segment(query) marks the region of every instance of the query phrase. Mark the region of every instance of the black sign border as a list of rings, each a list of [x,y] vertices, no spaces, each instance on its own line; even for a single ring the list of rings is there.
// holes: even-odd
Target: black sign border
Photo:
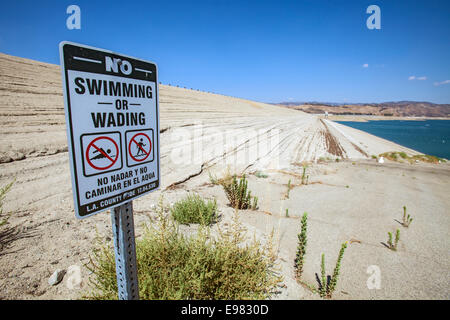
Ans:
[[[140,68],[154,68],[146,70],[152,70],[151,76],[152,81],[147,73],[144,79],[133,77],[134,71],[129,75],[119,75],[125,77],[155,82],[155,98],[157,119],[156,124],[157,155],[160,155],[159,138],[159,89],[157,75],[158,68],[156,63],[139,59],[107,50],[67,41],[62,41],[59,45],[61,64],[61,69],[63,77],[63,85],[65,85],[65,90],[64,101],[66,105],[67,115],[69,122],[66,126],[70,129],[69,137],[71,144],[70,154],[72,154],[73,178],[75,185],[74,195],[76,195],[75,204],[76,208],[76,217],[80,219],[86,218],[101,212],[109,208],[114,207],[126,201],[129,201],[159,188],[161,183],[160,172],[160,164],[158,160],[157,166],[158,178],[155,180],[145,185],[137,187],[131,190],[126,190],[129,192],[148,185],[155,184],[155,186],[147,191],[137,195],[131,199],[126,199],[114,204],[99,209],[91,213],[86,213],[86,207],[98,201],[108,200],[110,198],[101,199],[81,206],[79,191],[79,185],[77,172],[77,165],[75,157],[73,153],[74,143],[72,115],[71,108],[70,93],[68,79],[68,70],[84,71],[103,74],[113,75],[118,76],[115,73],[103,71],[95,72],[86,69],[80,65],[74,65],[73,59],[69,59],[71,56],[65,53],[66,49],[72,50],[77,47],[83,52],[84,58],[89,58],[89,54],[95,53],[123,59],[139,64]],[[85,212],[85,215],[80,213]],[[117,195],[111,197],[117,197]]]

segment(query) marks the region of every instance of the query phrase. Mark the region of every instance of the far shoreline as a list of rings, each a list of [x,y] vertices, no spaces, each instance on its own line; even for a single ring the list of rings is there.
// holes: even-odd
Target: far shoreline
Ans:
[[[329,114],[327,118],[324,114],[310,114],[315,115],[322,118],[334,121],[338,121],[361,122],[375,121],[390,120],[403,120],[416,121],[439,120],[450,120],[450,117],[418,117],[396,116],[383,116],[361,115],[330,115]]]

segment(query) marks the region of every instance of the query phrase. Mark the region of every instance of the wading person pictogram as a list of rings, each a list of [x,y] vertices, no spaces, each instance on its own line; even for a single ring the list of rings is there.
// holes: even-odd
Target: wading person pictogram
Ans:
[[[145,153],[143,147],[144,147],[147,145],[143,143],[143,138],[140,138],[138,143],[137,144],[137,152],[135,156],[137,156],[141,154],[142,155],[146,154]]]

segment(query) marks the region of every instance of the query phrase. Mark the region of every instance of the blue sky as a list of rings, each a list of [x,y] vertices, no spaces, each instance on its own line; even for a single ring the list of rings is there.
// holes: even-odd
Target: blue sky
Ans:
[[[58,43],[63,40],[73,41],[156,62],[159,67],[159,80],[163,83],[177,85],[266,102],[296,101],[359,102],[377,102],[403,100],[428,101],[438,103],[450,103],[450,59],[450,1],[419,1],[407,0],[371,1],[360,0],[236,1],[57,1],[35,1],[18,0],[0,2],[0,52],[57,64],[59,60]],[[76,3],[81,9],[81,30],[68,30],[66,26],[66,7]],[[370,30],[366,27],[367,7],[374,4],[381,8],[381,30]]]

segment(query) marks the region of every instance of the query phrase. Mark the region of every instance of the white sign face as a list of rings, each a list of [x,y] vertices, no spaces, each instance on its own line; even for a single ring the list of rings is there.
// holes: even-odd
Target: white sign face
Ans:
[[[60,45],[60,53],[69,151],[76,216],[81,219],[134,199],[158,188],[160,184],[159,155],[159,124],[157,66],[153,63],[121,55],[108,51],[63,41]]]

